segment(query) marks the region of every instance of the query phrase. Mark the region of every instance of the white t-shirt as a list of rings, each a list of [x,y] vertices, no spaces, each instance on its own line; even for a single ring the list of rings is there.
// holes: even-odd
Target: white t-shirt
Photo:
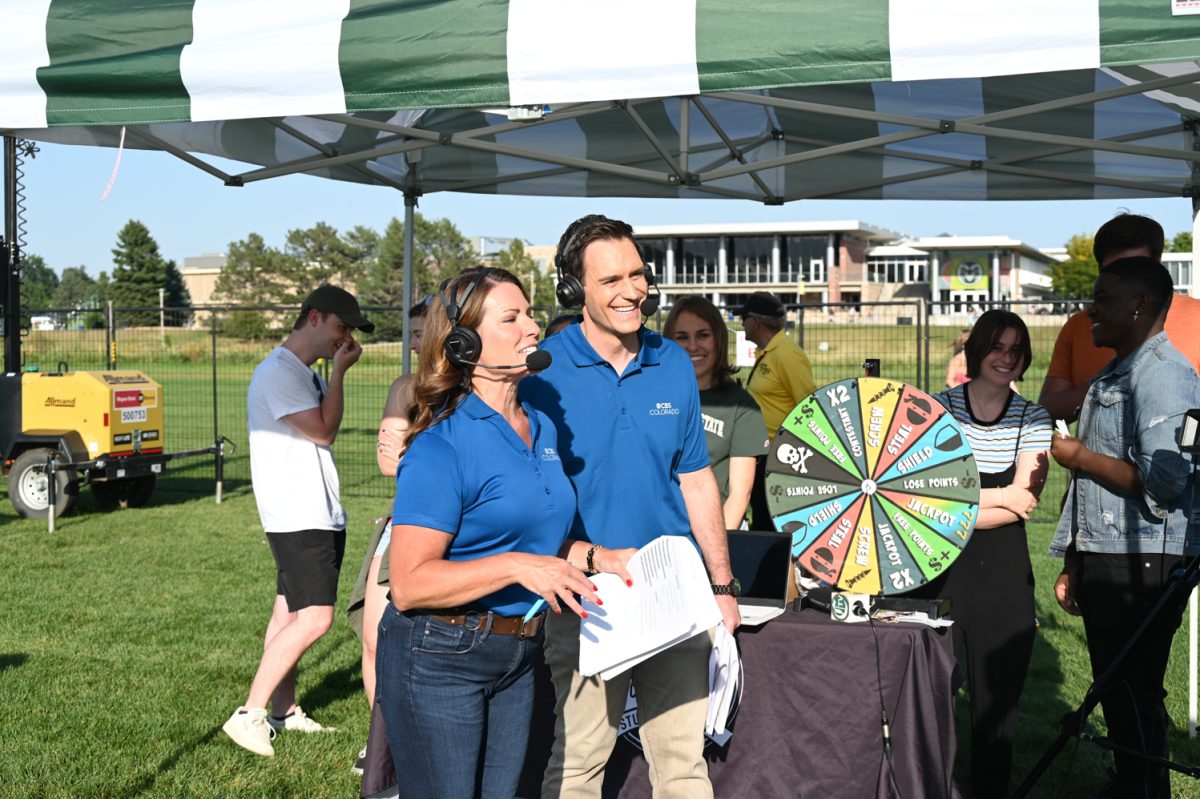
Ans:
[[[309,529],[344,530],[347,516],[339,500],[339,479],[330,448],[313,442],[289,425],[282,417],[317,407],[321,395],[327,388],[323,380],[290,351],[281,346],[273,350],[255,369],[248,389],[247,404],[252,484],[263,528],[267,532],[292,532]]]

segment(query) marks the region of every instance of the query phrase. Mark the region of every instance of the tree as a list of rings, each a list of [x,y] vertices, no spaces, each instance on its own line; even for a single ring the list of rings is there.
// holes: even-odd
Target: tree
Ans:
[[[181,308],[191,310],[192,304],[190,293],[174,260],[167,262],[167,268],[164,301],[167,308]]]
[[[1066,245],[1068,257],[1067,261],[1049,264],[1048,270],[1052,283],[1052,292],[1059,297],[1076,299],[1090,297],[1094,283],[1100,269],[1093,252],[1093,237],[1086,235],[1074,235]]]
[[[1170,252],[1193,252],[1193,237],[1191,231],[1184,231],[1176,234],[1171,241],[1167,249]]]
[[[21,291],[24,316],[30,312],[46,310],[54,308],[54,296],[59,283],[59,277],[45,262],[41,256],[31,253],[21,255]]]
[[[284,265],[287,269],[284,275],[286,288],[285,295],[281,300],[293,304],[300,304],[312,289],[324,283],[332,283],[354,290],[365,278],[378,246],[378,234],[359,225],[343,237],[336,229],[324,222],[319,222],[311,228],[293,230],[288,233],[284,253],[290,257]]]
[[[230,242],[225,265],[214,286],[213,299],[244,306],[270,306],[288,302],[287,276],[296,272],[295,257],[267,246],[260,235],[252,232],[245,240]],[[233,334],[247,338],[262,338],[271,334],[273,328],[284,324],[270,314],[259,311],[237,311],[232,314],[227,324],[227,330]]]
[[[425,296],[435,294],[442,279],[457,274],[467,268],[478,264],[478,259],[469,242],[448,219],[429,221],[419,214],[414,215],[413,289],[411,299],[414,304]],[[403,306],[403,288],[404,224],[394,217],[389,222],[378,244],[364,281],[360,286],[361,299],[367,304]],[[381,338],[397,338],[401,334],[402,324],[400,320],[377,322],[376,335]]]
[[[159,252],[158,245],[143,223],[131,219],[118,234],[118,246],[112,250],[114,267],[108,297],[116,307],[146,309],[128,313],[122,317],[132,325],[147,326],[159,324],[159,288],[166,289],[162,302],[169,307],[191,307],[190,298],[174,263],[163,258]],[[179,325],[183,320],[176,318],[172,322]]]
[[[101,300],[96,280],[89,275],[83,266],[65,268],[54,295],[53,302],[55,308],[76,309],[98,307]]]
[[[65,268],[53,298],[54,308],[70,309],[84,313],[72,313],[68,325],[71,329],[81,328],[93,329],[103,327],[105,323],[105,315],[103,309],[105,287],[89,275],[83,266]],[[107,277],[106,273],[101,274],[107,284]]]
[[[518,276],[530,294],[531,303],[534,307],[550,309],[555,308],[554,279],[540,269],[536,261],[527,253],[521,240],[515,238],[508,248],[497,255],[494,266],[506,269]]]

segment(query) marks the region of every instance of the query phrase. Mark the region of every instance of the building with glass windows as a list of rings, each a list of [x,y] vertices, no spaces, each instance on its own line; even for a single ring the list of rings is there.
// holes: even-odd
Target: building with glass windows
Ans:
[[[937,302],[974,303],[989,301],[1043,299],[1051,294],[1047,266],[1055,259],[1034,246],[1003,236],[971,237],[945,236],[912,239],[894,231],[851,220],[784,223],[748,223],[635,226],[635,235],[648,262],[654,267],[667,306],[674,296],[696,293],[707,295],[718,306],[738,306],[751,291],[766,290],[777,294],[785,304],[857,303],[922,298]]]

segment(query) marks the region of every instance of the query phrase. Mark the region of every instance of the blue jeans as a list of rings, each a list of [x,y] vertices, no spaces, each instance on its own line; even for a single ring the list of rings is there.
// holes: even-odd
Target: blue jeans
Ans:
[[[527,640],[491,633],[488,615],[481,616],[479,629],[452,625],[418,613],[400,612],[388,601],[380,622],[378,635],[376,700],[382,710],[402,797],[449,799],[483,797],[510,799],[515,794],[527,744],[533,707],[532,653],[542,646],[543,632]]]

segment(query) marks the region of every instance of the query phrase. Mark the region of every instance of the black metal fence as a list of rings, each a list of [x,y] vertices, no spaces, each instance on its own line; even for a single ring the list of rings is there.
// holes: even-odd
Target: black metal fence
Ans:
[[[245,398],[252,370],[283,338],[299,310],[294,307],[207,307],[195,310],[144,308],[85,311],[55,310],[30,312],[34,328],[24,337],[22,348],[24,368],[45,371],[119,369],[138,370],[162,385],[165,416],[164,444],[168,452],[204,448],[221,436],[230,440],[224,474],[226,492],[250,490]],[[789,307],[787,332],[808,352],[818,386],[861,373],[866,358],[879,358],[882,377],[903,381],[933,392],[941,390],[954,338],[977,318],[983,307],[918,301],[812,305]],[[363,335],[364,355],[347,374],[345,415],[334,449],[344,494],[388,499],[392,482],[378,471],[375,458],[377,428],[390,385],[401,372],[402,342]],[[1015,302],[1002,304],[1020,314],[1030,327],[1034,358],[1020,389],[1026,396],[1037,398],[1057,333],[1072,307],[1060,302]],[[165,489],[211,493],[215,469],[212,456],[171,462],[162,480]],[[365,310],[381,329],[402,330],[402,309],[371,307]],[[729,309],[725,309],[733,343],[741,323]],[[245,338],[246,330],[273,330],[269,338]],[[536,309],[543,326],[559,309]],[[662,310],[647,323],[659,330],[666,317]]]

